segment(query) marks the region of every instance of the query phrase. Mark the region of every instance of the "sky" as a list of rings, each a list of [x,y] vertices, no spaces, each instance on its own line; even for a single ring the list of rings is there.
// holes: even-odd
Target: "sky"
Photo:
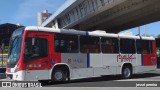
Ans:
[[[37,13],[40,12],[41,12],[47,9],[51,13],[53,13],[66,1],[68,0],[0,0],[0,24],[8,23],[17,24],[21,24],[25,26],[36,26],[37,24]],[[149,35],[151,35],[158,36],[156,35],[160,34],[160,22],[156,22],[154,23],[148,24],[140,27],[141,33],[141,35],[145,33]],[[137,35],[138,33],[138,28],[133,28],[126,31],[130,31],[134,34],[132,35]]]
[[[37,25],[37,14],[38,12],[42,12],[47,9],[48,11],[49,9],[49,12],[53,13],[67,0],[0,0],[0,24],[9,23],[17,24],[21,24],[25,26],[29,26],[30,25],[32,26]]]
[[[140,34],[143,35],[145,34],[151,36],[158,37],[156,36],[160,35],[160,21],[159,21],[157,22],[156,22],[148,24],[141,26],[140,27]],[[134,28],[133,28],[123,31],[122,30],[122,34],[124,32],[129,32],[127,31],[132,32],[133,35],[137,35],[138,33],[138,27]]]

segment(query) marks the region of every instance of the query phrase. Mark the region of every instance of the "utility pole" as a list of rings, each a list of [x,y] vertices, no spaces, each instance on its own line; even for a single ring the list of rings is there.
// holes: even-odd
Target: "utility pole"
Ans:
[[[140,25],[138,28],[138,33],[140,37]]]
[[[146,24],[145,26],[145,34],[143,35],[147,36],[146,31]]]

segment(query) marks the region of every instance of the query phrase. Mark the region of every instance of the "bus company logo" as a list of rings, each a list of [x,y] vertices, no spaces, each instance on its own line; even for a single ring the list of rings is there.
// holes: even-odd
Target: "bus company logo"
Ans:
[[[73,62],[78,63],[83,63],[83,60],[81,59],[73,59]]]
[[[68,63],[71,63],[71,58],[68,58]]]
[[[135,59],[137,59],[133,57],[133,53],[132,55],[127,54],[129,55],[118,55],[117,58],[117,62],[132,62],[134,58]]]

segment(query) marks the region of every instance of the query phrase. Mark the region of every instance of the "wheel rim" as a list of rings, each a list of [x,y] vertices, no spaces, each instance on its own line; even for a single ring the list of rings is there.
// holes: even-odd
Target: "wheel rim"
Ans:
[[[129,68],[125,68],[124,71],[124,76],[125,78],[129,78],[131,74],[131,72]]]
[[[54,76],[56,81],[60,81],[63,80],[63,73],[61,71],[57,71],[57,73],[56,71]]]

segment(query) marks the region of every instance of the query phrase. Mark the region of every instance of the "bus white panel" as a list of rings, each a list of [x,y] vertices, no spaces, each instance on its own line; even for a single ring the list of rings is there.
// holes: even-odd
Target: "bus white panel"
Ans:
[[[117,60],[117,56],[120,54],[102,54],[102,61],[103,67],[108,66],[118,66]]]
[[[131,63],[134,67],[136,64],[136,57],[137,59],[136,54],[102,54],[102,60],[103,66],[120,66],[124,63]]]
[[[72,79],[77,79],[84,78],[88,78],[93,77],[93,68],[80,68],[78,69],[72,69],[71,78]]]
[[[142,73],[147,72],[152,70],[156,70],[157,67],[155,66],[136,66],[134,72],[135,73]]]
[[[15,73],[13,73],[13,80],[22,81],[25,79],[25,71],[21,70],[23,71],[19,71]]]
[[[94,76],[108,75],[115,75],[116,73],[116,67],[111,67],[113,66],[109,67],[104,67],[98,68],[94,68]]]
[[[62,62],[61,60],[62,63],[67,63],[70,67],[71,68],[87,68],[87,54],[75,53],[63,53],[61,54],[61,58]]]
[[[137,59],[136,64],[137,66],[141,66],[142,64],[142,55],[141,54],[137,54],[137,58],[135,59]]]
[[[102,55],[100,54],[90,54],[90,67],[102,67]]]
[[[29,70],[27,71],[26,69],[25,73],[26,71],[25,77],[25,81],[32,81],[41,80],[50,79],[50,78],[49,74],[50,76],[49,70]]]

